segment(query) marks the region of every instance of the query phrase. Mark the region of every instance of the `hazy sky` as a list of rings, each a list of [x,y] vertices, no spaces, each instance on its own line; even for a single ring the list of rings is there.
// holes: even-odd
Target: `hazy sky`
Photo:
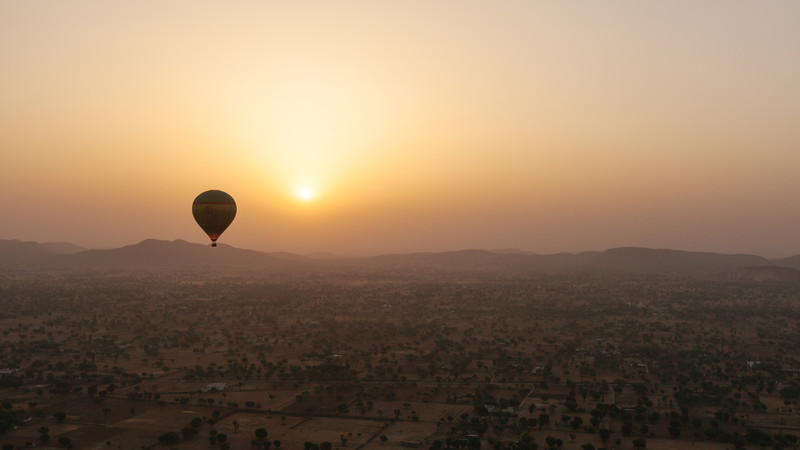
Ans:
[[[190,214],[192,199],[205,189],[224,189],[237,200],[238,216],[219,242],[260,250],[352,254],[511,247],[544,253],[640,246],[784,256],[800,254],[800,1],[336,1],[0,1],[0,186],[4,197],[2,239],[65,241],[89,247],[118,247],[150,238],[208,242]],[[300,189],[311,190],[312,198],[301,199]]]

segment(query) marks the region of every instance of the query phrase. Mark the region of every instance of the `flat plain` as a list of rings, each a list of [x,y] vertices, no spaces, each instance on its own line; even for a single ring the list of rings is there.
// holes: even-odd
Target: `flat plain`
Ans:
[[[800,415],[797,410],[800,330],[800,283],[784,276],[742,276],[742,271],[642,271],[536,266],[338,260],[305,262],[266,269],[188,270],[7,266],[0,276],[0,370],[4,449],[21,447],[115,449],[170,448],[270,448],[304,449],[476,448],[509,449],[556,448],[796,448]]]

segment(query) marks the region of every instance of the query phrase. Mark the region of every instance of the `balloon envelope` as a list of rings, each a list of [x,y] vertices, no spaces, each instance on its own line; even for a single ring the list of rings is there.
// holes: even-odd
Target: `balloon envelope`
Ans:
[[[234,199],[228,194],[219,190],[208,190],[198,195],[195,199],[192,206],[192,212],[195,219],[198,224],[208,235],[212,242],[212,246],[216,246],[216,241],[219,237],[232,222],[236,214],[237,209]]]

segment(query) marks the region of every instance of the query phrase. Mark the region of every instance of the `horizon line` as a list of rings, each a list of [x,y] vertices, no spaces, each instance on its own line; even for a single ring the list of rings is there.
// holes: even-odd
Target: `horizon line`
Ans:
[[[320,254],[329,255],[333,258],[365,258],[396,255],[432,254],[456,253],[470,251],[478,251],[497,254],[522,254],[534,256],[577,255],[587,253],[602,253],[614,250],[625,249],[636,249],[658,251],[668,251],[705,254],[712,254],[732,256],[755,256],[770,260],[789,259],[800,254],[790,254],[786,256],[778,256],[774,257],[766,256],[756,253],[736,252],[730,253],[718,251],[698,250],[689,250],[677,248],[625,245],[610,247],[600,250],[561,251],[546,253],[540,253],[535,251],[509,247],[492,249],[471,247],[446,250],[418,250],[403,252],[392,251],[379,253],[359,254],[345,254],[324,250],[300,253],[286,250],[265,250],[256,248],[235,246],[228,243],[218,242],[218,246],[227,246],[235,249],[255,251],[268,254],[281,253],[306,257]],[[145,238],[135,243],[116,246],[98,247],[88,247],[67,241],[48,241],[24,240],[16,238],[0,239],[0,241],[16,241],[22,243],[32,243],[40,245],[69,245],[83,249],[76,252],[89,251],[106,251],[139,245],[147,241],[168,242],[184,242],[194,245],[212,246],[208,243],[191,241],[181,238],[169,239]]]

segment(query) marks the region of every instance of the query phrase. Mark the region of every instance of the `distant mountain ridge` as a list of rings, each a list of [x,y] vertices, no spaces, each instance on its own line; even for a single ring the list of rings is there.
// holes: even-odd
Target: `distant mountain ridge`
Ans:
[[[60,254],[70,254],[88,250],[87,248],[65,242],[50,242],[46,243],[41,244],[44,248],[53,253]]]
[[[800,255],[796,255],[791,257],[775,260],[776,265],[785,267],[789,267],[797,269],[800,269]]]
[[[695,252],[666,249],[654,249],[634,247],[624,247],[611,249],[598,253],[582,253],[578,255],[590,265],[613,268],[635,270],[643,268],[666,271],[677,270],[710,270],[731,269],[746,266],[757,266],[769,264],[769,260],[760,256],[744,254],[724,254],[704,252]]]
[[[4,264],[15,263],[21,263],[36,262],[48,256],[54,254],[44,246],[36,242],[25,242],[18,240],[0,240],[0,263]]]
[[[634,247],[621,247],[607,250],[543,255],[511,249],[493,251],[474,249],[444,252],[426,252],[402,254],[391,254],[359,258],[340,258],[333,255],[318,255],[302,256],[284,252],[270,253],[237,248],[222,244],[215,248],[182,240],[165,240],[147,239],[136,244],[105,250],[88,250],[66,243],[41,243],[15,240],[0,240],[0,265],[43,263],[79,267],[134,267],[177,268],[208,267],[252,268],[299,263],[335,263],[339,261],[396,266],[415,265],[429,265],[473,268],[477,267],[496,268],[507,267],[526,268],[543,267],[586,268],[640,272],[723,272],[747,269],[751,272],[740,272],[739,278],[772,278],[791,279],[793,275],[782,271],[780,275],[768,271],[759,274],[752,269],[765,266],[800,269],[800,255],[789,258],[770,260],[757,255],[741,254],[728,254]]]
[[[112,249],[97,250],[65,251],[72,248],[61,244],[55,247],[33,242],[25,242],[14,240],[0,240],[0,264],[29,264],[34,263],[60,265],[76,267],[109,267],[174,268],[225,267],[255,268],[289,262],[304,261],[304,257],[287,253],[268,253],[251,250],[235,248],[221,243],[215,249],[208,245],[192,243],[182,240],[167,241],[163,240],[147,239],[140,243]]]
[[[727,270],[750,266],[757,266],[780,263],[756,255],[738,254],[726,254],[632,247],[621,247],[600,252],[594,251],[583,252],[575,254],[563,253],[546,255],[524,252],[503,251],[499,253],[481,250],[466,250],[453,252],[398,254],[377,256],[374,260],[387,263],[458,265],[466,266],[490,264],[579,267],[633,271],[714,271]]]
[[[155,267],[256,267],[275,264],[280,261],[289,261],[303,258],[288,254],[272,254],[251,250],[235,248],[225,244],[220,244],[216,247],[179,240],[168,241],[148,239],[136,244],[109,250],[90,250],[70,255],[64,255],[63,260],[72,264],[85,265],[101,265]]]

